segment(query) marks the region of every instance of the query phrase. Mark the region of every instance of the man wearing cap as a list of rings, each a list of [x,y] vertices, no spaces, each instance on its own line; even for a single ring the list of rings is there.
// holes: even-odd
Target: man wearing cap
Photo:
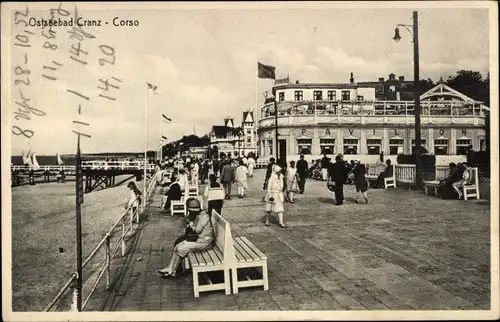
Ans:
[[[183,259],[187,257],[190,252],[197,251],[204,251],[213,247],[214,235],[214,231],[211,220],[207,213],[201,211],[201,205],[199,200],[195,198],[189,198],[186,202],[189,223],[186,226],[186,234],[182,237],[176,240],[176,244],[168,266],[162,269],[158,270],[162,278],[171,277],[175,276],[178,269]]]

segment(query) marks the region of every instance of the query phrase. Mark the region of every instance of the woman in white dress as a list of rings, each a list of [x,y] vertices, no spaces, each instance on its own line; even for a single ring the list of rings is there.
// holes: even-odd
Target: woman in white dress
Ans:
[[[239,164],[239,165],[236,170],[235,177],[235,181],[237,182],[238,192],[239,198],[243,198],[244,196],[245,189],[247,189],[247,184],[248,170],[243,161],[241,160],[240,159]]]
[[[255,160],[251,155],[249,158],[248,156],[247,163],[248,171],[248,175],[251,179],[253,177],[253,173],[255,166]]]
[[[290,167],[287,168],[286,171],[285,177],[286,181],[286,198],[290,203],[294,203],[294,192],[298,190],[298,177],[297,170],[295,167],[295,161],[291,161],[290,163]]]
[[[270,177],[267,186],[267,192],[265,197],[266,205],[266,218],[265,225],[268,226],[270,225],[269,221],[271,213],[278,214],[279,226],[283,228],[288,227],[283,223],[283,219],[284,205],[283,207],[284,197],[283,191],[284,185],[284,178],[281,172],[281,167],[277,165],[274,165],[272,170],[273,172]]]
[[[134,182],[130,182],[126,185],[129,189],[129,198],[127,202],[124,207],[130,211],[132,215],[135,215],[139,208],[141,201],[140,194],[141,196],[141,191],[139,190]]]

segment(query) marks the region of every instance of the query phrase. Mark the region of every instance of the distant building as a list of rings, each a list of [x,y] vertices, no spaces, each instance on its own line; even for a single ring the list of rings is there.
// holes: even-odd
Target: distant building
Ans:
[[[244,111],[242,117],[242,124],[238,127],[235,126],[234,118],[228,117],[224,119],[224,125],[214,125],[210,133],[211,147],[215,154],[218,159],[222,152],[226,155],[230,154],[233,156],[249,155],[247,154],[252,153],[257,154],[257,138],[255,126],[254,113],[250,111]]]
[[[264,105],[261,109],[257,126],[260,156],[266,159],[276,155],[276,148],[285,159],[296,160],[299,154],[305,154],[307,159],[318,159],[324,152],[330,156],[340,153],[347,155],[346,159],[358,159],[368,162],[374,161],[381,151],[391,159],[400,153],[408,154],[415,151],[413,82],[404,80],[402,76],[396,79],[395,74],[390,74],[388,81],[381,78],[377,81],[356,83],[352,73],[349,83],[308,84],[294,83],[275,84],[272,91],[278,102],[278,148],[275,142],[274,117],[275,111],[273,99],[267,99]],[[421,129],[422,146],[431,154],[446,156],[463,154],[468,145],[472,145],[475,150],[483,150],[485,145],[485,112],[490,109],[482,103],[474,100],[440,82],[438,85],[421,95]]]

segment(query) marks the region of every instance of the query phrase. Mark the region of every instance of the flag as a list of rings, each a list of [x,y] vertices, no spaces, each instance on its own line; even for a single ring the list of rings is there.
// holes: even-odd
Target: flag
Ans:
[[[167,140],[167,137],[163,136],[162,137],[163,140]]]
[[[162,118],[167,121],[171,121],[173,120],[169,118],[164,114],[162,114]]]
[[[156,91],[158,87],[159,86],[153,85],[151,83],[147,82],[148,89],[151,89],[152,90],[155,95],[156,93]]]
[[[259,61],[258,63],[258,78],[265,79],[275,79],[275,67],[267,65],[261,64]]]

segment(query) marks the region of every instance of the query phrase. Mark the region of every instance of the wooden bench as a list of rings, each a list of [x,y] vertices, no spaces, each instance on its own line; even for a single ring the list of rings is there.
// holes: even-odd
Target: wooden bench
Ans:
[[[258,248],[245,237],[237,237],[233,239],[231,233],[230,224],[214,210],[212,212],[212,222],[216,239],[213,248],[207,251],[190,253],[188,257],[193,274],[193,280],[194,296],[199,298],[199,292],[225,289],[226,295],[230,294],[232,280],[232,289],[234,294],[238,293],[239,288],[259,286],[263,286],[264,290],[269,290],[268,280],[267,258]],[[210,278],[207,278],[209,285],[199,285],[199,273],[217,271],[224,270],[224,283],[212,284]],[[238,271],[247,268],[257,268],[261,270],[262,278],[253,279],[245,273],[245,280],[238,280]],[[230,270],[232,278],[230,278]]]
[[[199,194],[199,189],[197,185],[196,186],[192,186],[190,185],[188,189],[188,196],[191,197],[197,197]],[[182,190],[182,196],[186,195],[185,194],[185,190]]]
[[[193,275],[193,283],[194,297],[198,298],[200,292],[219,290],[225,290],[225,294],[229,295],[231,291],[230,269],[234,266],[234,249],[232,245],[232,238],[229,223],[216,212],[213,210],[211,219],[214,230],[215,240],[213,248],[206,251],[189,253],[188,257]],[[209,277],[207,277],[208,284],[200,285],[199,280],[199,274],[214,271],[224,271],[224,279],[222,283],[213,284]]]
[[[370,165],[368,168],[368,172],[365,176],[367,180],[369,185],[370,181],[377,181],[378,178],[380,174],[384,169],[384,166],[380,165]],[[396,188],[396,181],[394,173],[393,176],[384,178],[384,189],[386,189],[390,187],[392,187]]]
[[[445,170],[443,167],[436,167],[436,169],[435,180],[425,181],[424,182],[424,190],[426,195],[428,195],[429,191],[433,190],[435,196],[439,196],[438,192],[439,182],[444,179],[448,176],[449,170],[447,166]]]
[[[468,200],[468,198],[474,198],[479,199],[480,197],[479,187],[478,168],[474,167],[471,167],[467,169],[470,171],[470,176],[469,183],[462,186],[463,196],[464,200]],[[445,179],[447,175],[447,173],[443,171],[436,171],[436,179],[440,179],[438,180],[428,181],[424,181],[425,193],[428,194],[430,189],[433,189],[436,196],[439,196],[438,191],[439,184],[440,180]]]
[[[269,290],[268,282],[267,261],[267,257],[252,243],[245,237],[237,237],[233,240],[235,259],[235,264],[232,270],[232,279],[233,293],[237,294],[239,288],[259,286],[263,286],[265,291]],[[239,281],[238,278],[238,270],[247,268],[259,268],[263,278],[252,279],[247,275],[245,275],[245,280]]]

